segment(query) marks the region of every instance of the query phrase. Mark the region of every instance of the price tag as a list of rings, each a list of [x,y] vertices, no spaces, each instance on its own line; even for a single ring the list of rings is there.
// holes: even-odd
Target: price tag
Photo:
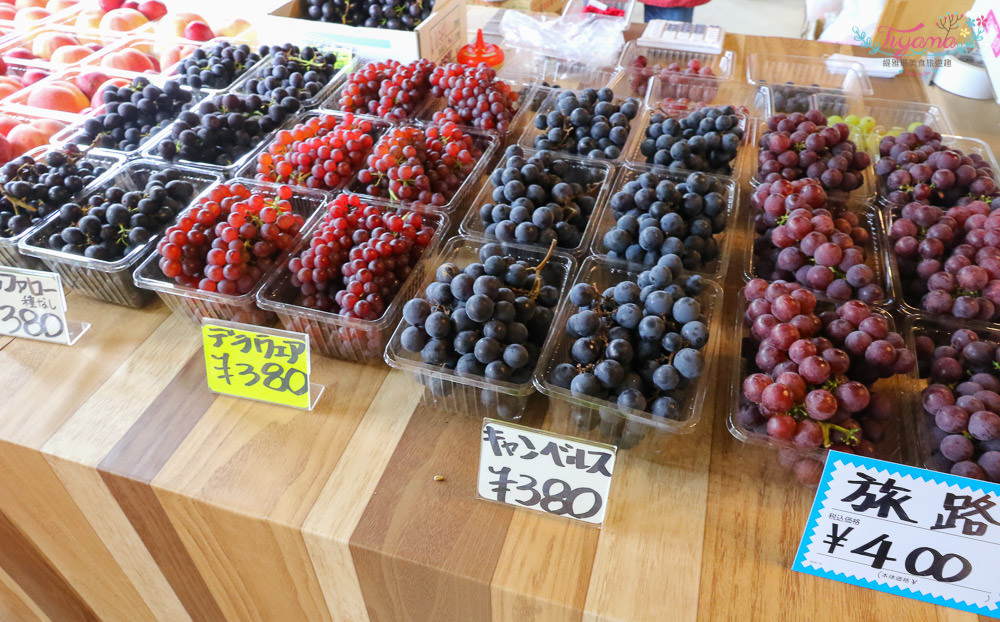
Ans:
[[[60,275],[56,273],[0,266],[0,334],[16,337],[22,337],[66,345],[73,345],[91,325],[87,323],[67,322],[65,297]]]
[[[815,499],[812,511],[793,566],[794,570],[996,618],[1000,617],[1000,485],[831,451]]]
[[[203,318],[202,330],[208,385],[212,391],[233,396],[311,410],[322,393],[324,387],[310,382],[310,356],[308,335],[300,333],[211,319]]]
[[[610,485],[617,451],[614,446],[584,441],[487,418],[483,422],[478,483],[478,495],[485,499],[597,524],[604,521]]]

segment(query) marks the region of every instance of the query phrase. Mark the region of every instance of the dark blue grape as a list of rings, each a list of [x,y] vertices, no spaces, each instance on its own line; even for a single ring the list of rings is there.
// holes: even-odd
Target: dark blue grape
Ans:
[[[700,351],[690,348],[683,348],[674,355],[673,364],[679,373],[686,378],[691,379],[697,378],[703,370],[704,366],[704,358]]]

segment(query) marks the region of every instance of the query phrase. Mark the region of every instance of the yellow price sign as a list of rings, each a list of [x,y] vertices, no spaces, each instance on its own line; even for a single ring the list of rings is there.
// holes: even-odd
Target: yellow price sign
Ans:
[[[201,323],[208,385],[213,392],[249,399],[306,409],[311,409],[310,356],[308,334],[260,327],[206,318]]]

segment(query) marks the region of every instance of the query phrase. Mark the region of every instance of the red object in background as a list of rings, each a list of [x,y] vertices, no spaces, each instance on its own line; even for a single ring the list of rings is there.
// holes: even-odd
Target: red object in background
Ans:
[[[624,10],[613,7],[609,7],[603,10],[590,5],[588,5],[583,8],[583,13],[591,13],[609,16],[616,16],[620,17],[625,15]]]
[[[499,69],[503,65],[504,59],[504,54],[502,50],[499,46],[484,41],[482,29],[478,29],[475,44],[467,44],[458,50],[457,57],[457,62],[463,64],[475,67],[481,63],[485,63],[489,66],[495,69]]]

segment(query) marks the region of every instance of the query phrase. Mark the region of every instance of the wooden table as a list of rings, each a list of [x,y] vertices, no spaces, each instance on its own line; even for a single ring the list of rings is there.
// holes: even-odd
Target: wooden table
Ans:
[[[601,529],[476,500],[474,493],[480,419],[422,404],[420,385],[381,364],[366,366],[314,356],[314,379],[328,387],[313,413],[216,396],[206,389],[198,330],[159,303],[133,311],[70,294],[71,317],[93,323],[91,331],[73,348],[9,339],[0,340],[4,393],[0,424],[0,620],[13,621],[349,620],[461,622],[579,620],[973,620],[968,614],[793,572],[789,569],[813,495],[792,480],[768,450],[740,445],[726,430],[728,368],[737,341],[726,333],[719,388],[706,401],[703,424],[692,434],[671,439],[658,456],[621,451],[606,522]],[[829,54],[836,47],[807,41],[729,36],[727,44],[738,56],[740,77],[747,53]],[[977,102],[952,120],[958,130],[985,137],[998,149],[997,107]],[[875,81],[880,96],[926,101],[928,93],[915,77]],[[557,428],[542,403],[528,417]],[[740,266],[732,266],[726,289],[736,291]],[[952,110],[950,95],[934,98]]]

